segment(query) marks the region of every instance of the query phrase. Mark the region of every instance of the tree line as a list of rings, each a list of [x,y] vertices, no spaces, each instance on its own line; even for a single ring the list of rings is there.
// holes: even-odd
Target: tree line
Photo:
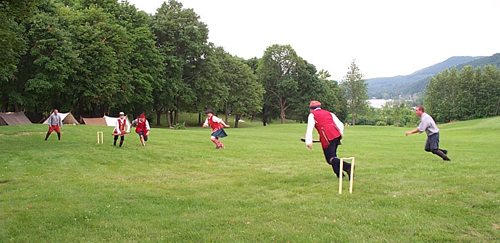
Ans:
[[[183,8],[182,3],[172,0],[163,3],[154,15],[140,11],[126,1],[108,0],[0,0],[0,45],[0,111],[22,111],[33,114],[47,114],[53,107],[63,111],[71,110],[76,116],[97,117],[104,115],[116,115],[121,110],[135,116],[144,112],[150,117],[155,116],[159,126],[163,114],[169,126],[179,123],[179,112],[198,113],[200,122],[202,112],[208,108],[225,115],[232,114],[237,122],[242,117],[260,118],[264,126],[275,119],[283,123],[286,118],[304,122],[309,112],[307,106],[310,100],[320,100],[325,108],[337,113],[340,118],[346,118],[349,106],[344,90],[336,81],[330,80],[330,74],[323,70],[318,71],[314,65],[301,58],[290,45],[270,45],[261,58],[242,59],[227,52],[223,48],[208,41],[209,28],[192,9]]]
[[[500,102],[500,70],[495,66],[489,65],[474,68],[470,65],[462,68],[460,71],[456,68],[447,69],[433,77],[431,79],[425,91],[426,95],[424,103],[427,112],[432,114],[436,122],[448,122],[456,120],[467,120],[495,116],[499,116]]]

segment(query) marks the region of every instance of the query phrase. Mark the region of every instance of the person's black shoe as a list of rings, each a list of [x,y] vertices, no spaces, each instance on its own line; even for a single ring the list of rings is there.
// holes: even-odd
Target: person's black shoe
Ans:
[[[442,160],[446,161],[450,161],[452,160],[448,157],[447,157]]]
[[[349,178],[349,180],[351,180],[350,175],[351,177],[351,170],[352,168],[353,176],[354,178],[355,166],[350,166],[352,167],[348,170],[346,170],[347,174]]]
[[[449,151],[441,149],[442,153],[443,152],[446,156],[448,152]]]

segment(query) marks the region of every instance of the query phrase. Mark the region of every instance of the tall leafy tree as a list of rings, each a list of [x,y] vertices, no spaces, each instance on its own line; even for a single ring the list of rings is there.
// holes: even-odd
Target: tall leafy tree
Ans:
[[[329,79],[331,76],[329,72],[325,70],[320,70],[318,74],[321,83],[323,88],[320,93],[320,97],[316,99],[322,101],[322,107],[327,110],[334,112],[340,120],[345,120],[347,116],[346,109],[346,101],[343,95],[342,90],[339,85],[337,81]]]
[[[498,115],[500,88],[500,73],[497,67],[492,66],[478,67],[474,70],[469,66],[465,66],[460,72],[455,68],[445,70],[433,77],[431,79],[426,89],[426,96],[425,100],[426,112],[431,113],[437,122],[448,122],[454,120],[463,120],[481,118]]]
[[[74,37],[74,41],[80,51],[80,56],[82,60],[82,64],[77,71],[71,78],[71,84],[74,91],[75,98],[73,106],[78,108],[79,114],[89,114],[93,116],[101,116],[105,113],[109,113],[110,109],[116,106],[117,103],[127,103],[133,91],[130,84],[132,78],[130,66],[130,55],[132,48],[129,41],[130,37],[126,29],[117,23],[115,16],[109,13],[105,12],[106,9],[98,5],[90,5],[82,10],[78,11],[78,17],[73,19],[71,26]]]
[[[208,29],[205,23],[199,21],[199,16],[191,9],[184,9],[182,3],[172,0],[167,3],[163,3],[154,16],[152,25],[153,33],[157,36],[156,44],[164,58],[164,63],[166,67],[165,75],[168,85],[165,85],[164,90],[173,95],[172,97],[161,96],[161,93],[154,93],[160,97],[155,97],[155,101],[161,102],[166,107],[165,111],[175,112],[174,122],[178,122],[178,112],[182,109],[189,110],[197,100],[195,89],[196,81],[205,73],[199,68],[205,60],[204,55],[207,50]]]
[[[282,124],[285,124],[286,110],[290,107],[291,103],[290,99],[297,94],[298,84],[298,67],[303,64],[303,60],[297,54],[293,48],[289,45],[280,45],[276,44],[267,48],[259,63],[259,66],[257,72],[265,90],[266,91],[264,99],[264,109],[269,110],[273,107],[279,110],[279,116]],[[266,120],[266,111],[263,111],[263,120]]]
[[[130,90],[133,90],[128,98],[117,104],[115,114],[122,110],[126,110],[136,116],[143,112],[148,113],[152,109],[154,102],[153,92],[157,89],[157,92],[162,92],[166,81],[164,77],[165,69],[163,62],[163,57],[156,46],[155,37],[151,30],[150,26],[152,19],[147,13],[138,10],[127,2],[122,2],[119,7],[114,9],[115,18],[119,20],[117,23],[127,29],[129,36],[128,41],[132,49],[129,56],[130,69],[131,73]],[[157,114],[157,123],[160,124],[161,109]]]
[[[36,5],[40,0],[0,0],[0,88],[0,110],[10,110],[21,111],[25,102],[19,89],[23,90],[23,84],[18,82],[14,75],[17,71],[17,69],[21,56],[25,54],[28,48],[27,41],[24,35],[25,30],[22,22],[26,19],[31,17]]]
[[[71,110],[71,103],[74,98],[72,93],[67,84],[69,76],[74,75],[76,70],[81,63],[78,51],[73,43],[71,34],[68,30],[68,23],[65,19],[72,14],[61,5],[52,1],[43,1],[37,6],[36,13],[33,17],[25,21],[24,25],[27,31],[26,36],[30,47],[25,55],[24,54],[19,65],[19,71],[16,75],[17,81],[23,86],[26,110],[37,113],[50,111],[52,108],[57,107],[62,110]]]
[[[347,104],[347,107],[351,114],[352,118],[352,124],[355,125],[356,118],[359,113],[364,110],[367,106],[366,100],[368,99],[367,90],[367,83],[363,80],[363,75],[356,64],[354,59],[350,65],[347,73],[344,77],[341,84]]]
[[[220,79],[220,82],[227,88],[228,92],[227,99],[225,99],[225,106],[226,122],[229,111],[235,118],[235,127],[236,129],[242,116],[253,115],[262,109],[262,101],[264,90],[261,83],[258,82],[257,77],[251,68],[246,64],[244,59],[232,56],[221,49],[222,52],[220,56],[220,65],[222,72]]]

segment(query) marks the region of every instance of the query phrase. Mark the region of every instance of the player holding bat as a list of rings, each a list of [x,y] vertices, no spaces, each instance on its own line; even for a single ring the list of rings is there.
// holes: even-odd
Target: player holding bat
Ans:
[[[142,113],[139,118],[134,120],[132,123],[133,126],[136,126],[136,133],[139,135],[142,145],[146,147],[145,142],[146,140],[147,142],[150,129],[149,123],[145,117],[145,115],[146,114]]]
[[[311,101],[309,107],[310,113],[308,117],[308,123],[305,138],[305,143],[308,148],[312,149],[313,138],[312,133],[314,127],[318,131],[320,140],[327,163],[331,165],[335,174],[339,177],[341,172],[340,171],[340,160],[337,156],[337,148],[341,143],[344,127],[343,123],[336,117],[336,115],[328,111],[321,109],[321,103],[318,101]],[[350,176],[351,168],[351,164],[344,161],[343,170],[347,172],[348,176]]]
[[[121,137],[119,147],[122,147],[124,140],[124,136],[130,132],[130,124],[124,113],[125,112],[120,112],[119,115],[119,117],[116,122],[115,128],[112,134],[113,136],[114,134],[114,145],[115,147],[119,136]]]

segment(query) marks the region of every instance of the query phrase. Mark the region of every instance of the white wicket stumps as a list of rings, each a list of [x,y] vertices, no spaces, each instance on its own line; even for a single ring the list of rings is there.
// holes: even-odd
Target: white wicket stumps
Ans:
[[[339,194],[342,194],[342,189],[343,171],[343,164],[344,160],[351,160],[351,169],[349,177],[350,179],[349,193],[352,194],[353,186],[353,177],[354,171],[355,159],[354,157],[350,157],[348,158],[341,158],[340,161],[340,173],[342,173],[339,177]]]
[[[97,131],[97,144],[102,143],[103,145],[103,132],[101,131]]]

